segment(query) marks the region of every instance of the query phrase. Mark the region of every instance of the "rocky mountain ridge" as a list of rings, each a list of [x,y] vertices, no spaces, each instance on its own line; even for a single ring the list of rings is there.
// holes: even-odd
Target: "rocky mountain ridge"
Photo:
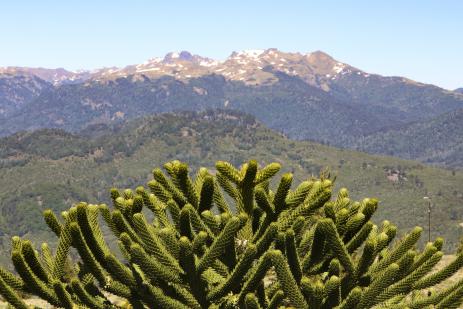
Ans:
[[[167,53],[164,58],[158,57],[152,58],[141,64],[131,65],[121,68],[114,67],[108,68],[102,68],[91,71],[84,70],[75,72],[66,70],[62,68],[54,69],[18,67],[8,67],[0,68],[0,74],[34,75],[56,85],[80,82],[91,80],[101,81],[134,75],[143,75],[153,78],[167,75],[182,79],[212,74],[219,74],[228,79],[242,81],[248,84],[262,84],[275,82],[278,78],[270,71],[280,71],[290,75],[298,76],[310,84],[328,90],[327,81],[336,79],[339,75],[353,73],[357,74],[370,75],[353,67],[335,60],[324,52],[318,51],[307,53],[294,53],[281,51],[273,48],[264,50],[247,50],[233,53],[224,60],[220,61],[192,54],[187,51]]]
[[[45,68],[11,67],[0,67],[0,76],[7,74],[14,75],[21,75],[36,76],[56,86],[64,84],[91,81],[105,81],[128,77],[134,75],[143,75],[153,79],[163,76],[172,76],[181,80],[186,80],[190,78],[213,74],[221,75],[230,80],[241,81],[248,85],[256,85],[273,83],[279,79],[274,73],[276,71],[299,77],[311,85],[327,91],[331,89],[330,85],[345,75],[358,75],[363,78],[376,77],[382,77],[381,75],[368,73],[345,63],[339,61],[322,51],[317,51],[305,53],[281,51],[275,48],[266,49],[237,51],[232,52],[230,56],[223,60],[216,60],[191,53],[187,51],[171,52],[162,57],[156,57],[149,59],[143,63],[120,67],[98,68],[94,70],[87,70],[71,71],[63,68],[51,69]],[[402,77],[383,77],[392,81],[408,83],[420,86],[428,85]],[[463,93],[463,88],[455,89],[455,93]]]
[[[178,53],[169,53],[163,58],[153,58],[142,64],[131,66],[116,70],[106,71],[99,75],[94,76],[95,79],[124,77],[134,74],[142,74],[151,78],[168,75],[181,79],[186,79],[211,74],[219,74],[230,80],[241,81],[248,85],[265,84],[274,83],[278,78],[271,71],[279,71],[291,75],[298,76],[311,85],[328,90],[326,81],[336,79],[338,75],[361,71],[343,63],[337,61],[328,55],[320,51],[304,54],[283,52],[276,49],[268,49],[266,50],[250,50],[232,53],[229,57],[222,61],[214,60],[191,54],[185,51]]]
[[[58,86],[62,84],[73,83],[77,83],[82,82],[91,78],[92,74],[94,74],[97,72],[84,71],[86,70],[73,72],[62,68],[53,69],[45,68],[37,68],[21,67],[9,66],[7,67],[0,67],[0,76],[22,76],[31,77],[35,76],[53,85]]]

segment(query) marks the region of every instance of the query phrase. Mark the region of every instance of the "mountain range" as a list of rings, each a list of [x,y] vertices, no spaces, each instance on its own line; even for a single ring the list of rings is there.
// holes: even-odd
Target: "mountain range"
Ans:
[[[236,110],[251,114],[268,126],[294,139],[316,141],[340,147],[357,149],[368,152],[393,155],[449,167],[462,168],[463,154],[456,145],[462,145],[463,132],[456,121],[463,110],[463,94],[458,91],[450,91],[431,85],[416,82],[403,77],[388,77],[368,73],[339,61],[320,51],[309,53],[290,53],[272,49],[234,52],[222,62],[186,52],[170,53],[163,58],[153,58],[141,64],[131,65],[121,68],[104,68],[91,71],[72,72],[61,69],[37,69],[14,67],[0,68],[0,135],[6,136],[20,131],[44,128],[61,128],[75,133],[90,125],[123,121],[149,114],[177,111],[198,111],[218,108]],[[435,128],[441,129],[438,144],[431,142]],[[414,151],[410,153],[409,146],[413,145]],[[421,137],[421,142],[417,143],[417,136]]]

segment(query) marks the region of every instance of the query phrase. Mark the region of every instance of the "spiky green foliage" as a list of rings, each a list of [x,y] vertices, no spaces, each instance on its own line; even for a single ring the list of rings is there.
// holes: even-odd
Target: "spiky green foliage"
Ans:
[[[353,202],[344,188],[332,199],[333,182],[326,173],[318,179],[310,178],[294,186],[291,173],[283,175],[273,191],[270,184],[281,167],[274,163],[259,169],[257,161],[249,161],[239,169],[226,162],[217,162],[215,175],[202,167],[193,180],[186,164],[173,160],[165,165],[166,175],[159,169],[153,170],[153,180],[148,183],[149,190],[138,186],[135,191],[112,189],[113,211],[104,205],[77,204],[62,214],[62,221],[49,210],[44,213],[46,222],[59,239],[55,253],[44,243],[38,253],[30,241],[14,237],[12,259],[19,278],[0,267],[0,294],[16,308],[27,308],[18,292],[33,294],[58,307],[70,308],[79,307],[101,308],[118,307],[109,301],[108,294],[118,295],[136,308],[330,308],[399,308],[403,307],[416,308],[433,305],[439,308],[453,308],[463,301],[463,280],[436,294],[427,295],[426,290],[448,278],[463,266],[463,254],[437,273],[429,274],[442,257],[442,240],[438,239],[420,251],[416,247],[422,228],[415,228],[398,241],[393,241],[398,230],[386,220],[380,228],[370,221],[378,206],[378,200],[367,198],[360,202]],[[104,231],[110,231],[116,238],[121,252],[113,252]],[[74,247],[81,258],[73,267],[69,251]]]

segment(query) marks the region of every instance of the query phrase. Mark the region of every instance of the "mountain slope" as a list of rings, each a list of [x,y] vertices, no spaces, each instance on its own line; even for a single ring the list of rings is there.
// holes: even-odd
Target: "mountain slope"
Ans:
[[[332,90],[337,96],[354,102],[358,105],[363,106],[373,111],[383,109],[388,115],[390,122],[383,122],[384,128],[393,127],[397,122],[404,123],[432,118],[443,113],[449,112],[463,107],[463,96],[457,93],[445,90],[436,86],[419,83],[400,77],[385,77],[378,75],[347,74],[349,75],[343,75],[332,84]]]
[[[238,110],[253,114],[270,127],[279,130],[292,138],[303,139],[328,140],[333,143],[338,143],[350,136],[355,136],[380,129],[381,119],[364,111],[348,102],[338,100],[325,91],[309,85],[299,78],[276,72],[279,81],[271,85],[248,86],[241,82],[229,81],[219,75],[210,75],[183,81],[167,76],[156,79],[134,76],[127,78],[121,78],[104,83],[90,83],[60,86],[56,91],[42,95],[22,110],[5,120],[0,129],[0,135],[7,135],[24,129],[31,130],[39,128],[62,128],[68,130],[77,131],[90,124],[124,120],[148,114],[182,110],[197,111],[214,108],[224,108]]]
[[[371,153],[380,153],[397,156],[409,159],[416,159],[428,163],[439,164],[451,167],[463,167],[463,108],[437,117],[428,121],[424,121],[407,125],[394,129],[370,135],[357,141],[357,149]]]
[[[333,148],[310,142],[292,141],[262,125],[249,115],[227,111],[211,111],[200,113],[163,114],[111,125],[95,125],[78,134],[71,134],[58,130],[44,130],[28,133],[20,133],[0,140],[0,176],[0,207],[0,245],[7,246],[13,233],[33,238],[38,241],[46,237],[47,229],[39,214],[48,207],[60,212],[81,199],[90,202],[109,202],[108,190],[111,186],[122,187],[133,187],[148,182],[152,168],[175,158],[190,163],[193,170],[203,165],[213,170],[215,160],[228,160],[236,165],[252,157],[262,163],[281,162],[284,168],[282,172],[292,171],[298,181],[311,174],[318,174],[321,169],[328,166],[337,177],[337,186],[347,186],[357,200],[365,196],[376,196],[381,202],[377,220],[388,218],[402,229],[410,228],[417,224],[425,226],[427,221],[422,196],[431,196],[436,206],[433,211],[433,236],[441,235],[446,237],[449,246],[454,246],[458,240],[463,211],[459,206],[463,201],[461,186],[463,182],[463,173],[450,171],[424,166],[415,162],[386,157],[373,156],[353,151]]]
[[[51,85],[45,81],[35,76],[28,76],[12,74],[0,74],[0,118],[6,117],[13,113],[36,98],[43,92],[51,89]]]

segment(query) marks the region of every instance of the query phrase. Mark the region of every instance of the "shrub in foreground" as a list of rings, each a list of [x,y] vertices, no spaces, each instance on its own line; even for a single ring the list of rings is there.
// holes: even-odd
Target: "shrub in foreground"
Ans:
[[[0,267],[0,294],[16,308],[28,308],[19,295],[25,293],[40,297],[56,307],[71,308],[118,308],[109,295],[113,294],[123,299],[133,308],[369,308],[456,308],[463,298],[463,280],[442,291],[431,292],[430,288],[448,278],[463,265],[463,255],[458,255],[452,263],[436,272],[430,272],[442,257],[442,238],[427,244],[422,251],[415,247],[422,229],[416,227],[398,241],[394,241],[397,228],[386,220],[379,227],[370,221],[379,203],[371,197],[357,203],[351,200],[346,189],[340,189],[336,196],[332,194],[332,182],[326,175],[294,184],[292,174],[286,174],[271,182],[281,167],[275,163],[259,168],[255,161],[250,161],[238,169],[226,162],[217,162],[215,174],[202,167],[194,179],[190,178],[187,165],[177,160],[164,165],[166,174],[159,169],[153,171],[154,178],[147,186],[125,191],[111,190],[113,207],[80,203],[62,213],[59,220],[50,210],[44,213],[45,221],[60,240],[54,253],[46,244],[42,244],[40,252],[36,251],[30,241],[12,237],[12,261],[19,277]],[[111,232],[120,250],[112,251],[105,235]],[[70,249],[74,247],[81,258],[73,264],[70,257]]]

